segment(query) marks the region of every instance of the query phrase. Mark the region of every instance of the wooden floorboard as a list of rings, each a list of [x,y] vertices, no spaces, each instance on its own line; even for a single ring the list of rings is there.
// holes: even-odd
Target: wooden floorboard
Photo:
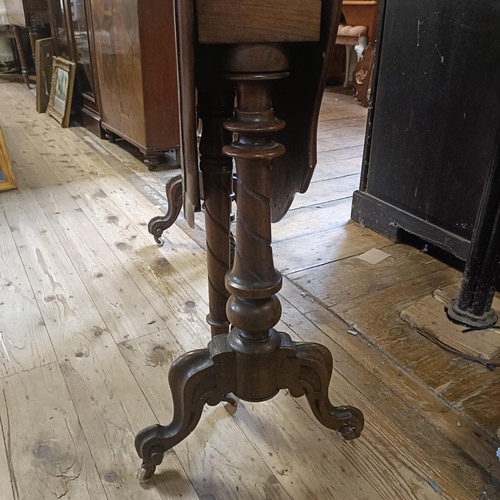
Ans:
[[[358,187],[367,111],[346,94],[326,90],[318,136],[318,164],[308,193],[298,196],[283,220],[273,226],[276,267],[286,276],[281,294],[283,315],[278,327],[299,340],[321,342],[332,351],[335,369],[330,389],[332,403],[357,405],[365,412],[366,428],[360,440],[347,443],[317,422],[303,399],[294,400],[286,391],[266,403],[241,402],[237,408],[223,405],[206,409],[195,432],[167,454],[153,482],[142,488],[134,477],[139,462],[133,446],[135,432],[157,422],[168,423],[173,409],[166,376],[172,360],[185,351],[206,346],[209,331],[205,322],[208,301],[202,216],[198,216],[195,231],[181,219],[165,233],[165,244],[159,248],[147,231],[148,219],[165,211],[164,183],[178,172],[173,155],[157,170],[150,173],[132,147],[100,140],[80,127],[62,129],[48,115],[34,113],[34,95],[18,82],[0,82],[0,118],[19,188],[0,195],[0,424],[3,438],[0,447],[0,499],[90,498],[313,499],[494,499],[500,497],[500,462],[497,458],[500,390],[500,375],[444,352],[399,318],[400,311],[439,288],[457,283],[461,274],[415,248],[395,244],[349,220],[352,191]],[[389,256],[375,265],[357,258],[372,249],[380,249]]]

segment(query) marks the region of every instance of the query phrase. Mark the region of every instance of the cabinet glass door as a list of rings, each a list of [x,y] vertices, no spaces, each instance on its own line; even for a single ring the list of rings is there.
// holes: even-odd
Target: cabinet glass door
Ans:
[[[84,0],[69,0],[71,15],[72,27],[75,45],[75,61],[77,64],[77,70],[76,74],[77,84],[80,92],[94,96],[94,86],[89,47],[89,39],[88,30],[86,9]]]

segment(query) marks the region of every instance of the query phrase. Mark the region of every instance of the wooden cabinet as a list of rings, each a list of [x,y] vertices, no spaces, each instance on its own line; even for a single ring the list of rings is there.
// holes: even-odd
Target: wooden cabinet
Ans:
[[[175,41],[172,0],[119,0],[91,1],[91,19],[93,30],[94,57],[99,83],[101,126],[110,138],[118,136],[137,146],[145,156],[145,162],[150,168],[155,166],[164,152],[179,148],[179,132]]]
[[[397,238],[404,232],[411,233],[465,260],[467,256],[485,181],[497,151],[500,126],[500,44],[497,39],[500,22],[500,5],[497,0],[484,0],[480,2],[433,0],[431,9],[427,3],[410,0],[384,0],[383,4],[375,66],[373,107],[370,111],[360,190],[354,193],[352,219],[393,238]]]
[[[90,2],[86,0],[50,0],[55,54],[73,61],[76,65],[75,85],[73,93],[73,118],[80,122],[89,130],[99,136],[101,135],[100,122],[100,107],[98,85],[98,77],[94,57],[93,32],[90,13]]]

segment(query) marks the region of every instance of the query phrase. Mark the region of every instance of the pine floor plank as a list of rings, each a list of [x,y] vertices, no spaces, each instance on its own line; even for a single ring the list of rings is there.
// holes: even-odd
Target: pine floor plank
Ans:
[[[470,476],[458,487],[456,477],[463,473],[462,450],[449,442],[446,437],[420,418],[415,411],[409,411],[396,394],[377,380],[339,346],[328,337],[288,302],[282,299],[283,310],[283,320],[292,336],[310,342],[318,342],[328,347],[334,356],[336,368],[330,386],[330,398],[333,404],[351,404],[363,410],[366,418],[363,442],[355,441],[358,447],[356,451],[360,457],[370,457],[369,462],[360,464],[364,475],[383,498],[436,498],[431,484],[439,484],[442,494],[449,498],[475,498],[469,491],[482,492],[488,479],[487,474],[481,473],[475,465],[469,468]],[[347,336],[345,324],[331,316],[329,323],[330,331]],[[379,482],[386,475],[386,470],[398,470],[391,478],[389,486]],[[315,422],[305,398],[296,401],[310,417]],[[333,433],[318,425],[318,431],[327,434],[331,438]],[[411,455],[401,451],[411,449]],[[429,429],[429,436],[421,435]],[[391,467],[387,467],[386,460],[391,462]]]
[[[427,385],[442,394],[445,386],[450,390],[450,383],[461,385],[469,390],[467,380],[479,372],[482,373],[483,387],[486,380],[496,379],[498,374],[486,370],[481,366],[452,356],[419,334],[400,318],[400,312],[414,302],[430,293],[437,287],[455,283],[459,275],[457,271],[448,268],[428,275],[423,275],[405,283],[400,283],[367,297],[363,304],[355,305],[351,308],[344,304],[340,307],[334,306],[333,310],[348,323],[355,326],[363,335],[403,366],[419,376]],[[391,303],[391,308],[380,307],[380,303]]]
[[[421,276],[405,283],[400,283],[367,297],[363,304],[353,305],[352,309],[346,303],[333,307],[333,311],[362,333],[362,335],[393,358],[399,364],[417,375],[423,381],[441,395],[454,386],[460,392],[460,386],[471,391],[468,381],[476,378],[480,371],[483,387],[486,380],[496,379],[498,375],[485,369],[479,365],[455,358],[419,334],[400,318],[400,312],[417,300],[427,295],[440,286],[456,283],[459,273],[453,269],[447,268],[437,272]],[[382,308],[380,303],[390,303],[392,308]]]
[[[165,233],[165,246],[157,248],[145,225],[166,207],[163,182],[176,172],[167,166],[150,173],[131,149],[94,138],[81,128],[61,129],[51,118],[34,113],[33,95],[20,84],[0,84],[0,123],[13,150],[13,165],[21,189],[0,195],[0,218],[4,212],[9,223],[0,223],[0,235],[9,234],[10,241],[0,241],[0,255],[7,255],[9,277],[25,274],[23,290],[33,294],[35,308],[21,320],[49,334],[58,360],[36,354],[11,367],[0,364],[0,378],[14,380],[55,367],[78,416],[103,491],[95,498],[325,498],[467,498],[496,499],[500,494],[500,463],[496,456],[495,409],[498,396],[498,374],[451,357],[401,322],[399,310],[440,286],[457,282],[459,274],[348,222],[354,181],[343,199],[332,201],[358,174],[363,151],[365,110],[353,102],[350,96],[326,91],[320,119],[318,166],[310,189],[273,229],[277,266],[290,273],[281,293],[284,312],[279,327],[307,340],[323,342],[334,355],[335,370],[330,391],[333,403],[357,403],[365,412],[368,424],[361,440],[348,444],[313,420],[306,403],[283,394],[267,403],[242,403],[232,416],[223,406],[207,409],[195,433],[166,456],[157,476],[147,488],[138,487],[134,475],[138,462],[132,443],[135,431],[166,416],[171,400],[164,375],[169,363],[162,361],[184,351],[205,346],[209,336],[205,318],[207,303],[203,219],[198,220],[199,229],[193,231],[181,220]],[[11,487],[9,457],[19,454],[15,441],[0,446],[0,498],[20,497]],[[359,265],[354,256],[377,245],[392,254],[391,260],[374,271]],[[119,288],[135,290],[123,303],[140,293],[148,300],[138,308],[122,307],[119,314],[106,316],[115,307],[102,301],[120,295]],[[140,309],[157,314],[156,322],[143,331]],[[113,269],[108,281],[93,284],[100,267]],[[121,323],[137,334],[111,337]],[[251,473],[240,479],[247,454]],[[18,264],[10,265],[11,248],[17,252]],[[5,435],[5,415],[0,402],[0,422]],[[14,464],[20,470],[27,467],[24,456]],[[28,392],[19,385],[19,400]],[[245,450],[234,446],[241,438]],[[49,473],[46,484],[55,484]]]
[[[118,342],[164,328],[159,316],[139,289],[92,224],[66,190],[64,175],[56,176],[47,167],[43,169],[43,176],[38,176],[41,167],[40,160],[36,163],[36,168],[29,169],[30,155],[18,153],[16,157],[24,163],[24,168],[31,189],[37,189],[37,199],[60,242],[73,264],[107,325],[110,332]]]
[[[97,306],[116,343],[156,331],[165,327],[159,315],[136,284],[125,267],[110,249],[91,223],[83,216],[80,208],[66,207],[57,218],[58,226],[54,226],[55,231],[60,237],[61,244],[75,265],[80,276],[85,277],[85,285]]]
[[[478,389],[473,393],[465,397],[458,403],[458,407],[473,419],[477,419],[481,421],[483,426],[493,434],[500,438],[500,415],[498,410],[500,398],[500,380],[496,377],[489,377],[490,380],[485,385]]]
[[[388,240],[373,232],[365,229],[356,224],[347,224],[342,227],[279,241],[273,244],[275,266],[285,275],[314,267],[360,254],[373,248],[383,248],[392,245]]]
[[[367,110],[359,105],[353,105],[352,95],[348,92],[344,94],[339,93],[337,88],[328,88],[327,86],[324,93],[320,118],[321,128],[325,126],[325,122],[328,122],[332,120],[342,120],[346,118],[361,117],[366,120]]]
[[[12,444],[10,437],[10,430],[6,420],[2,415],[3,400],[5,399],[5,394],[2,392],[0,403],[0,430],[1,434],[0,453],[0,498],[7,500],[14,500],[19,497],[15,477],[13,477],[12,462],[11,464],[10,456],[14,450]]]
[[[340,177],[355,175],[359,175],[361,168],[361,153],[357,151],[349,151],[353,148],[346,148],[342,149],[320,154],[318,158],[318,164],[314,172],[313,178],[315,182],[339,178]],[[358,189],[359,185],[359,180],[358,185],[354,186],[354,189]]]
[[[416,457],[420,453],[413,448],[411,456],[401,453],[399,435],[394,436],[390,425],[366,427],[363,441],[344,442],[337,434],[322,429],[302,407],[300,403],[281,393],[270,402],[256,404],[244,402],[238,407],[235,416],[243,430],[256,445],[292,498],[399,498],[403,499],[418,498],[433,498],[466,499],[472,498],[465,490],[459,488],[454,481],[449,478],[440,495],[436,493],[428,482],[430,473],[437,472],[431,469],[428,462],[420,462]],[[314,469],[306,465],[315,463]]]
[[[336,178],[313,182],[312,181],[306,193],[302,194],[298,193],[295,197],[291,207],[293,209],[309,206],[319,205],[323,203],[338,200],[344,198],[352,197],[353,192],[359,187],[359,173]]]
[[[340,137],[351,136],[363,131],[366,124],[366,115],[364,114],[361,116],[354,115],[350,116],[345,116],[342,118],[335,118],[328,120],[322,118],[320,127],[318,130],[318,137],[323,139],[325,138],[329,138],[333,135]],[[323,108],[328,107],[328,103],[326,100],[323,104]],[[352,108],[350,105],[348,108]]]
[[[380,494],[378,486],[370,483],[371,478],[365,473],[357,442],[346,443],[333,433],[327,436],[294,399],[282,392],[268,402],[260,403],[240,402],[234,417],[248,438],[253,442],[291,498],[367,498],[374,499],[387,498]]]
[[[66,187],[75,198],[79,196],[79,189],[87,193],[92,191],[94,203],[99,198],[108,198],[125,213],[127,222],[131,221],[134,226],[129,229],[135,229],[144,236],[153,244],[154,240],[147,230],[147,222],[159,213],[148,200],[124,179],[118,177],[115,171],[99,158],[92,154],[92,150],[84,144],[78,143],[82,154],[79,158],[78,168],[65,169]],[[205,262],[205,257],[200,251],[200,247],[180,229],[175,225],[168,230],[169,240],[176,242],[172,245],[165,245],[165,250],[175,253],[179,263],[179,268],[187,271],[193,267],[192,263],[193,257],[197,259],[196,263]],[[199,290],[206,290],[206,281],[192,282],[193,278],[207,280],[195,271],[188,279]],[[57,142],[52,139],[50,148],[59,152],[59,156],[63,155],[64,147],[62,143],[66,141],[70,142],[68,138],[63,138]],[[119,224],[114,210],[109,210],[109,224]],[[93,183],[87,190],[89,175],[99,189],[95,191]],[[127,241],[122,243],[127,246]]]
[[[127,270],[137,285],[145,294],[168,328],[173,331],[181,328],[187,349],[203,347],[208,339],[208,330],[206,324],[200,324],[200,319],[206,315],[206,266],[203,253],[200,249],[184,247],[181,240],[177,246],[171,236],[161,249],[153,242],[151,237],[144,234],[134,224],[130,224],[125,217],[117,216],[115,211],[110,214],[106,196],[96,195],[95,191],[87,191],[80,185],[77,201],[82,210],[96,223],[101,235]],[[108,222],[110,216],[114,216],[112,224]],[[188,259],[194,253],[196,258]]]
[[[464,325],[453,324],[443,312],[445,307],[450,301],[443,302],[429,294],[402,311],[400,317],[415,330],[424,332],[454,349],[471,356],[485,360],[495,361],[497,359],[500,363],[500,333],[494,329],[484,329],[469,334],[463,333]]]
[[[7,487],[11,487],[10,481],[0,485],[1,498],[32,499],[66,498],[95,500],[106,498],[102,485],[61,372],[56,362],[46,366],[8,377],[1,380],[2,394],[0,401],[0,417],[4,438],[8,445],[8,458],[11,470],[14,496],[8,494]]]
[[[320,231],[337,228],[347,224],[349,222],[351,209],[351,198],[346,198],[339,200],[325,203],[320,206],[310,206],[302,208],[292,209],[288,212],[282,220],[272,225],[273,235],[273,243],[287,239],[314,233]]]
[[[65,186],[80,206],[83,197],[88,197],[88,207],[95,211],[96,207],[102,205],[106,214],[106,224],[100,226],[104,228],[100,235],[107,238],[110,233],[118,237],[110,246],[118,256],[128,255],[133,247],[141,251],[133,257],[137,266],[130,268],[131,260],[121,260],[133,275],[137,277],[136,267],[143,270],[145,275],[153,271],[153,274],[164,274],[168,267],[173,268],[159,252],[151,237],[146,230],[144,221],[154,215],[148,201],[135,190],[126,182],[115,179],[115,172],[104,164],[98,164],[100,175],[94,178],[94,182],[88,182],[86,175],[92,175],[96,166],[85,161],[77,163],[79,168],[66,169],[64,175],[66,181]],[[178,229],[174,245],[166,244],[163,253],[171,262],[173,254],[181,260],[175,267],[184,270],[188,281],[196,286],[199,279],[198,288],[206,295],[205,257],[198,246]],[[190,292],[184,300],[190,313],[198,300],[196,292],[192,291],[189,285],[185,285]],[[172,295],[177,297],[178,277],[162,293],[172,299]],[[148,270],[143,261],[144,255],[144,243],[148,246],[153,263]],[[202,264],[203,273],[196,270],[190,273],[192,255],[196,255],[198,263]],[[142,244],[134,240],[142,233],[147,238]],[[62,147],[52,142],[50,147],[62,153]],[[180,315],[175,311],[167,320],[172,327],[171,319]],[[162,313],[164,309],[164,304],[156,305],[156,310]],[[116,206],[110,198],[123,207],[126,214]],[[87,154],[86,145],[80,146]],[[127,217],[134,219],[136,226]],[[143,287],[143,280],[138,280]],[[182,245],[180,239],[187,244]],[[85,214],[90,215],[88,209]]]
[[[330,151],[336,149],[342,149],[346,147],[360,146],[364,144],[364,133],[359,132],[353,136],[341,137],[332,137],[328,138],[318,139],[317,146],[318,153],[322,153],[326,151]]]
[[[381,408],[402,427],[407,427],[407,433],[424,449],[439,459],[448,458],[442,463],[456,468],[450,474],[479,495],[490,473],[500,480],[500,464],[495,455],[496,443],[482,428],[466,415],[457,415],[446,402],[429,391],[423,384],[415,380],[380,351],[376,340],[370,334],[373,330],[362,323],[356,326],[361,332],[356,336],[348,333],[348,325],[320,306],[313,298],[294,286],[286,278],[281,292],[283,307],[283,322],[305,341],[319,342],[329,347],[333,355],[335,369],[365,393],[367,398]],[[434,274],[437,281],[445,282],[449,269]],[[383,323],[385,332],[394,329],[387,315]],[[373,318],[375,309],[368,308],[366,317]],[[471,461],[462,462],[464,452],[470,457]],[[335,371],[331,387],[335,387]],[[478,469],[474,462],[481,465],[484,469]],[[407,349],[412,350],[413,346],[408,342]],[[470,373],[463,373],[466,380]],[[466,470],[466,474],[456,473]]]
[[[42,317],[37,305],[34,294],[27,277],[26,272],[19,256],[17,248],[11,234],[11,229],[0,206],[0,378],[47,364],[55,360],[54,352]],[[8,198],[13,193],[3,193],[2,198]]]
[[[352,308],[364,302],[366,298],[380,291],[398,284],[402,284],[420,276],[424,276],[445,268],[444,264],[413,248],[403,245],[386,246],[383,251],[390,256],[377,264],[371,264],[360,259],[355,256],[339,261],[330,263],[308,270],[295,273],[289,276],[296,285],[316,297],[327,307],[335,307],[337,311],[346,308]]]
[[[3,204],[7,219],[11,225],[23,228],[22,233],[14,231],[14,238],[21,249],[21,255],[36,295],[65,379],[105,489],[108,498],[140,498],[143,492],[134,475],[139,463],[133,448],[133,440],[136,433],[153,421],[154,415],[121,355],[102,318],[67,256],[60,251],[60,245],[56,236],[27,190],[18,195],[18,200]],[[169,491],[172,496],[197,497],[175,454],[171,453],[166,458],[163,468],[170,471]],[[161,498],[161,491],[157,491],[151,498]]]

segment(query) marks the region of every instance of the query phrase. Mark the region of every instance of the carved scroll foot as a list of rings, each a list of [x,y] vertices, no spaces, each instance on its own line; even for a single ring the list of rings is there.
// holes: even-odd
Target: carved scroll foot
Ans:
[[[364,418],[362,413],[359,409],[349,406],[333,406],[329,400],[328,389],[332,373],[333,362],[330,351],[322,345],[311,343],[295,343],[298,368],[298,378],[288,386],[292,396],[297,397],[305,395],[312,411],[319,422],[327,428],[340,432],[345,440],[351,440],[359,437],[364,426]]]
[[[160,245],[163,243],[161,237],[164,231],[170,227],[176,220],[182,208],[182,179],[181,175],[177,175],[169,180],[166,185],[166,194],[168,205],[168,209],[165,215],[152,218],[148,224],[148,231],[153,235],[156,242]]]
[[[171,423],[167,426],[155,425],[145,428],[138,433],[135,440],[135,444],[138,455],[142,458],[142,464],[138,474],[139,481],[144,482],[152,478],[156,467],[162,462],[164,453],[186,438],[195,428],[199,421],[205,404],[213,406],[227,399],[227,395],[234,390],[228,377],[233,359],[232,353],[225,350],[225,335],[220,343],[216,337],[210,344],[208,348],[189,352],[181,356],[173,363],[169,373],[169,383],[172,393],[174,413]]]

